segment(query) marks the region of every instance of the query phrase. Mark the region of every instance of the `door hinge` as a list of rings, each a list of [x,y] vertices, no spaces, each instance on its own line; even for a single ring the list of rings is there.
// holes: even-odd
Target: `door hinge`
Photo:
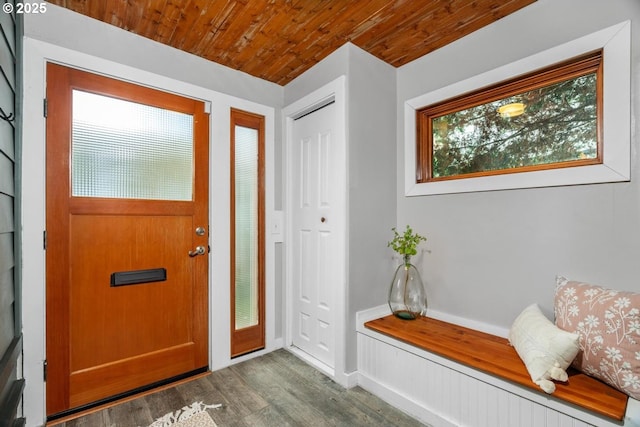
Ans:
[[[46,230],[44,231],[43,232],[43,249],[46,250],[47,248],[47,234]]]
[[[46,383],[47,380],[47,372],[48,364],[47,360],[44,360],[43,363],[43,378]]]
[[[44,98],[43,101],[43,114],[46,119],[48,116],[48,102],[47,98]]]

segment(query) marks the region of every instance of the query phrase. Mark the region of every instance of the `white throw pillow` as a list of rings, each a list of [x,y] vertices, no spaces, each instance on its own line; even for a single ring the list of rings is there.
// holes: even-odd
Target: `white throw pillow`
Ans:
[[[522,312],[515,320],[509,332],[509,340],[524,363],[534,383],[538,385],[547,393],[555,392],[555,384],[550,380],[567,381],[568,377],[565,370],[569,367],[579,351],[579,335],[562,330],[557,327],[548,319],[543,314],[537,304],[533,304],[526,308]]]

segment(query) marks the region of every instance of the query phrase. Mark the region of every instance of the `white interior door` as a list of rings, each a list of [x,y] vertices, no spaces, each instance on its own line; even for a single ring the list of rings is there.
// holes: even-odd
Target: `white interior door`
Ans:
[[[344,212],[340,205],[345,193],[339,181],[341,175],[338,171],[345,166],[340,163],[340,150],[335,146],[336,106],[332,103],[295,120],[291,142],[292,194],[292,233],[291,237],[292,255],[292,344],[312,357],[331,368],[335,367],[336,332],[335,328],[336,316],[335,304],[343,269],[343,240],[341,236]]]

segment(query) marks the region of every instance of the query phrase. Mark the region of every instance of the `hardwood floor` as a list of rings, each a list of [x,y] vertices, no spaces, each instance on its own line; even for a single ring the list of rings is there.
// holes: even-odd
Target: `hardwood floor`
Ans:
[[[194,402],[202,402],[206,404],[223,404],[221,408],[207,410],[219,427],[348,426],[407,426],[424,426],[419,422],[358,387],[346,390],[286,350],[279,350],[261,357],[247,361],[178,385],[57,425],[61,427],[131,427],[146,426],[165,414],[179,409]]]

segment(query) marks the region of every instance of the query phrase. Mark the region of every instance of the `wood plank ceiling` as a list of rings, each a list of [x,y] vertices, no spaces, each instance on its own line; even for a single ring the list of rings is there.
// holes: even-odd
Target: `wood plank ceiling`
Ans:
[[[536,0],[244,0],[233,1],[212,0],[48,0],[53,3],[145,37],[277,84],[285,85],[347,42],[351,42],[393,66],[398,67],[456,40],[530,4]]]

